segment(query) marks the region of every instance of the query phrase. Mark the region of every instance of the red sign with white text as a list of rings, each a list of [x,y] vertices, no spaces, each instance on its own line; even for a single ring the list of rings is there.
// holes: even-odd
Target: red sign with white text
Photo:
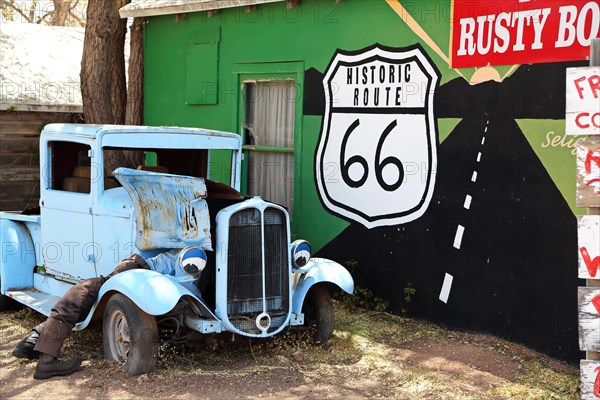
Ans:
[[[600,36],[600,2],[596,0],[499,0],[493,1],[453,0],[452,36],[452,67],[457,68],[502,65],[584,60],[589,57],[591,40]]]

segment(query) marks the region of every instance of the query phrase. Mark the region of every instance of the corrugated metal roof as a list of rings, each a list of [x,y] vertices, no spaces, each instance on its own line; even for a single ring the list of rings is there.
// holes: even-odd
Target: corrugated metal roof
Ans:
[[[260,4],[278,2],[287,0],[134,0],[130,3],[119,10],[122,18],[139,17],[174,14],[212,10],[235,7],[239,7]]]
[[[0,26],[0,109],[4,110],[15,105],[18,111],[46,111],[81,112],[82,106],[79,75],[83,48],[84,29],[78,28],[57,27],[25,23],[3,22]]]

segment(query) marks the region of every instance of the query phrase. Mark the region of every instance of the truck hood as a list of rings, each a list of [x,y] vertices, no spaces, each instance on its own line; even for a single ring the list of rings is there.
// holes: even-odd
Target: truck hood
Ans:
[[[136,170],[125,168],[119,168],[114,171],[114,176],[122,185],[128,193],[133,203],[136,221],[136,247],[142,251],[157,249],[182,248],[189,245],[195,245],[207,250],[212,250],[210,232],[210,223],[208,207],[204,199],[207,194],[205,182],[202,178],[198,178]]]

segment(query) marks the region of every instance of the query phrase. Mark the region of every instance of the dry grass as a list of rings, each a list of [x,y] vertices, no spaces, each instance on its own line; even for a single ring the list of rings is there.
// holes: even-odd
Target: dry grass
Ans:
[[[10,339],[2,344],[0,356],[1,382],[13,378],[23,387],[16,395],[5,397],[28,398],[71,390],[70,380],[82,380],[92,395],[110,398],[190,397],[251,399],[258,398],[319,398],[360,399],[367,398],[432,399],[579,399],[579,377],[577,368],[554,360],[518,345],[487,335],[446,330],[431,324],[388,314],[355,310],[349,311],[336,303],[336,329],[328,347],[313,346],[308,332],[287,332],[269,340],[242,340],[225,334],[211,346],[200,349],[177,350],[165,345],[161,346],[157,370],[146,376],[132,378],[122,375],[119,366],[104,361],[100,325],[94,326],[69,338],[64,347],[64,355],[82,354],[86,360],[83,370],[69,377],[54,379],[54,387],[31,385],[31,378],[9,370],[16,367],[32,371],[32,364],[24,361],[15,362],[9,353],[16,342],[43,318],[29,311],[3,313],[0,320],[1,336]]]

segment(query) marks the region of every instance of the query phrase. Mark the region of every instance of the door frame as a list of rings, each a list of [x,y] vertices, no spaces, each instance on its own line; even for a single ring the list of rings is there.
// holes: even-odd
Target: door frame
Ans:
[[[236,125],[244,144],[245,140],[243,125],[246,112],[246,108],[244,100],[244,81],[263,81],[294,80],[296,87],[296,96],[294,122],[294,167],[293,198],[294,204],[291,222],[292,238],[296,238],[297,225],[300,220],[302,205],[301,199],[302,187],[301,183],[302,173],[302,161],[301,157],[303,146],[303,110],[304,88],[304,75],[305,71],[304,62],[300,61],[292,61],[288,62],[271,62],[235,64],[233,70],[236,77],[238,92],[236,109],[237,113]],[[246,193],[247,187],[247,160],[242,162],[242,193]]]

